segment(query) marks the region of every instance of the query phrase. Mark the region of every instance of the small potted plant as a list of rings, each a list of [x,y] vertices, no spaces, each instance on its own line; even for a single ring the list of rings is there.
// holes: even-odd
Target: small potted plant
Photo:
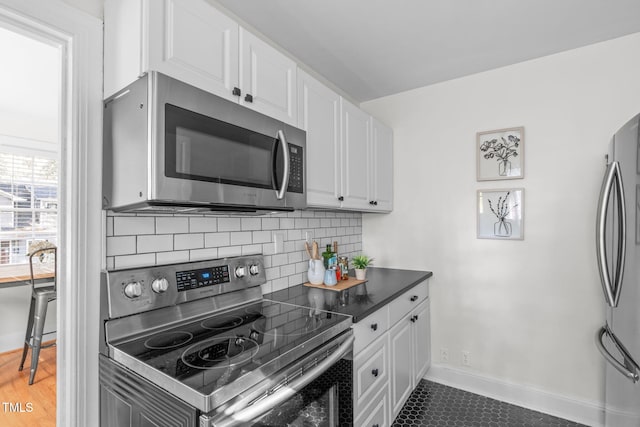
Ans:
[[[370,258],[362,253],[361,255],[357,255],[353,257],[351,262],[354,267],[357,280],[365,280],[366,274],[366,268],[373,263],[373,258]]]

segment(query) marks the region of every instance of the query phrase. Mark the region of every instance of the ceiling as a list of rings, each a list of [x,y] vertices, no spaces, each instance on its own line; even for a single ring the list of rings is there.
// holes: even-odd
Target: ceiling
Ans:
[[[365,101],[432,84],[607,40],[640,31],[640,1],[636,0],[249,0],[216,0],[222,5],[359,102]]]

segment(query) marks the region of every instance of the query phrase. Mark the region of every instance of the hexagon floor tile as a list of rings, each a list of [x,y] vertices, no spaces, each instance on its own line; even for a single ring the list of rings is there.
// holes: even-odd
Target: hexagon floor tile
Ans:
[[[536,426],[545,427],[578,427],[583,425],[541,413],[523,408],[493,399],[454,388],[425,380],[421,380],[394,422],[393,427],[417,426],[424,427],[441,427],[445,426],[468,427],[532,427]]]

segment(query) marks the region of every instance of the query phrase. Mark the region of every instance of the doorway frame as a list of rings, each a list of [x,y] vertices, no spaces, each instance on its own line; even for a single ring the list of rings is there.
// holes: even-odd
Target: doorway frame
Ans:
[[[20,28],[27,33],[37,35],[61,48],[63,69],[61,118],[59,240],[60,254],[57,329],[57,426],[96,426],[99,421],[98,365],[99,297],[100,271],[103,265],[104,223],[101,207],[102,134],[103,27],[101,20],[58,0],[0,0],[0,21],[10,27]]]

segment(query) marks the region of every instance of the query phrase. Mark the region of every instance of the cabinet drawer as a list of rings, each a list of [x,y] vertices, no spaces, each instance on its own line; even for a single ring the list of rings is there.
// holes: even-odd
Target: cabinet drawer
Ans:
[[[389,309],[389,321],[391,326],[399,321],[407,314],[416,307],[424,300],[428,297],[428,281],[426,280],[412,288],[397,298],[388,305]]]
[[[389,326],[388,315],[388,306],[385,306],[353,325],[353,329],[355,338],[354,349],[354,354],[357,355],[371,343],[385,333]]]
[[[361,413],[362,409],[368,405],[372,397],[381,390],[388,391],[388,375],[389,357],[388,352],[387,337],[385,336],[370,345],[367,349],[355,358],[354,363],[354,413],[356,417]]]
[[[389,407],[388,394],[386,390],[382,390],[370,401],[368,406],[360,413],[360,417],[356,419],[355,425],[362,427],[385,427],[390,425],[389,418]]]

